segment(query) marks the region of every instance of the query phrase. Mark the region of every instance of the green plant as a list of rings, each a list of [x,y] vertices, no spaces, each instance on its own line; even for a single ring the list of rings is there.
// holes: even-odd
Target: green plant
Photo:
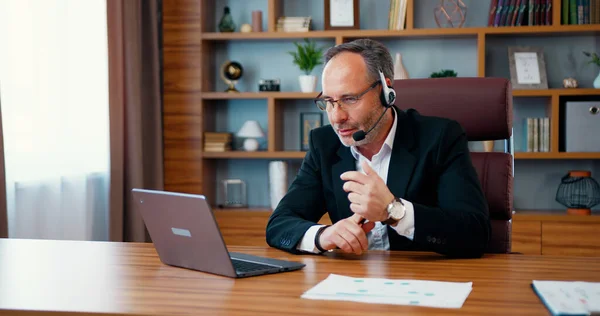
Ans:
[[[600,59],[598,55],[594,52],[595,53],[591,53],[589,52],[583,51],[583,54],[587,56],[592,58],[592,60],[588,61],[587,64],[593,64],[591,63],[598,65],[596,66],[600,66]]]
[[[430,78],[434,78],[451,77],[457,77],[457,73],[455,71],[451,70],[442,70],[438,72],[433,72],[430,76]]]
[[[315,42],[310,41],[305,38],[304,40],[304,44],[294,43],[297,49],[296,51],[288,52],[293,58],[293,63],[297,65],[301,71],[303,71],[306,75],[310,75],[310,74],[314,68],[323,63],[321,61],[324,48],[323,47],[319,48],[317,47]]]

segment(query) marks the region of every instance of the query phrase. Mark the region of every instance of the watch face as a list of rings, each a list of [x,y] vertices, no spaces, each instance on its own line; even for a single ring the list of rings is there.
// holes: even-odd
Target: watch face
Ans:
[[[404,215],[405,211],[404,205],[399,202],[393,202],[393,206],[390,210],[390,214],[392,218],[400,220]]]

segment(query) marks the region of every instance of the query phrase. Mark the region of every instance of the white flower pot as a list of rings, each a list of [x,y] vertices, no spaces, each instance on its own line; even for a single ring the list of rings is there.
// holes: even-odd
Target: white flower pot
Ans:
[[[299,75],[299,80],[301,92],[306,92],[304,93],[310,92],[314,92],[316,88],[316,83],[317,77],[313,75],[301,75],[300,77]]]

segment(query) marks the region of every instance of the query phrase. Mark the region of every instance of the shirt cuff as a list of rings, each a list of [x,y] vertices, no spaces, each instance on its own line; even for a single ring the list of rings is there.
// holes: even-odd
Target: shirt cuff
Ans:
[[[316,248],[315,243],[315,237],[320,227],[327,226],[325,225],[314,225],[309,228],[305,233],[301,241],[296,248],[297,250],[306,252],[315,253],[320,253],[320,251]]]
[[[395,227],[393,225],[392,227],[398,234],[407,238],[412,241],[414,238],[414,207],[412,203],[403,199],[400,200],[404,203],[405,209],[405,215],[398,223]]]

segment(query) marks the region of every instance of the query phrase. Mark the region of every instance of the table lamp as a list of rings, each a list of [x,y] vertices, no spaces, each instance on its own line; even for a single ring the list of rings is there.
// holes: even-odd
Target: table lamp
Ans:
[[[591,215],[591,208],[600,203],[600,186],[591,176],[591,171],[570,171],[567,175],[563,176],[556,194],[556,201],[567,207],[567,213],[571,215]]]
[[[255,151],[258,149],[259,145],[257,138],[261,138],[265,136],[262,130],[258,121],[252,120],[247,120],[243,125],[236,135],[240,137],[246,138],[243,144],[243,148],[247,151]]]

